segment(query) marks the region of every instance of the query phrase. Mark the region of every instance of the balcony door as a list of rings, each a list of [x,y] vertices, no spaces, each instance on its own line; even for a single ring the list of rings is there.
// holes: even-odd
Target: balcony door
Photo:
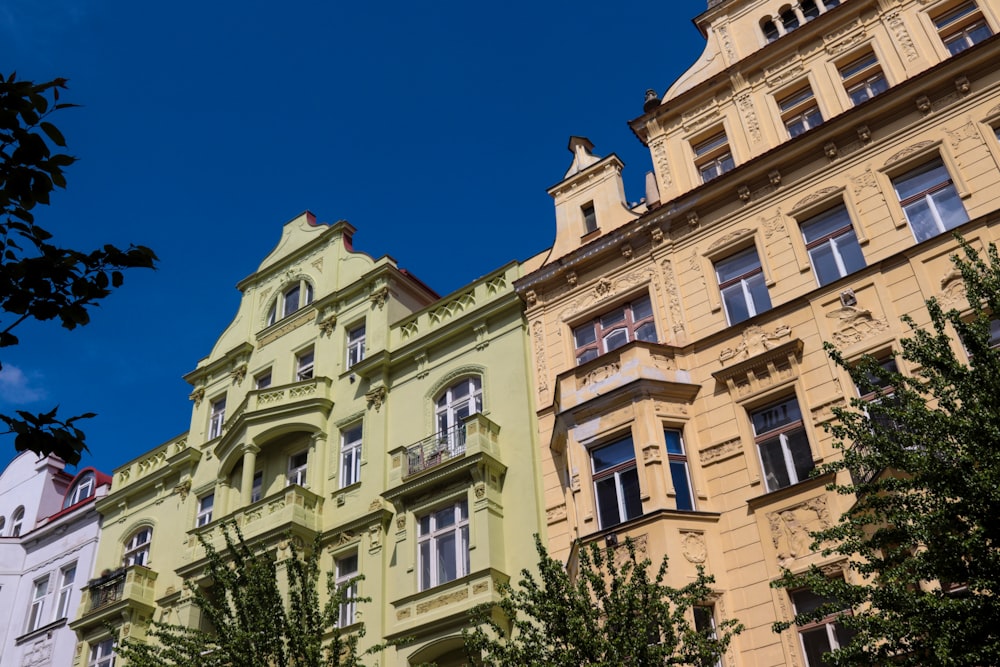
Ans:
[[[471,415],[482,411],[482,393],[481,378],[476,375],[463,379],[450,387],[438,398],[436,410],[437,433],[439,448],[446,451],[450,457],[465,450],[465,431],[462,425],[465,419]]]

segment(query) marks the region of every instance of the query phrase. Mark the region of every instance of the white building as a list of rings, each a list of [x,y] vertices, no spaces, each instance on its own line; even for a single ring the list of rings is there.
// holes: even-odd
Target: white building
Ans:
[[[74,476],[64,471],[65,463],[56,457],[39,458],[28,451],[14,459],[0,476],[0,615],[10,620],[0,623],[0,667],[29,667],[71,664],[77,640],[68,623],[75,615],[80,602],[81,588],[90,576],[99,533],[99,516],[94,509],[94,499],[108,494],[111,477],[87,467]]]

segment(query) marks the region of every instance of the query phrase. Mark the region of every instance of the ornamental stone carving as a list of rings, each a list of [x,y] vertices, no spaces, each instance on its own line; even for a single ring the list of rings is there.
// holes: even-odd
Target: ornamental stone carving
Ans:
[[[738,437],[706,448],[700,451],[700,461],[703,466],[715,463],[732,457],[738,455],[742,450],[741,441]]]
[[[322,319],[319,323],[320,335],[330,336],[335,329],[337,321],[337,316],[335,312]]]
[[[839,346],[853,345],[887,330],[889,326],[887,321],[873,316],[870,310],[853,306],[846,306],[827,313],[827,318],[838,318],[837,330],[832,333],[833,342]]]
[[[968,305],[967,294],[967,289],[960,272],[956,267],[952,267],[950,271],[941,279],[941,285],[942,291],[937,295],[937,299],[942,308],[947,311],[954,308],[961,309]]]
[[[791,335],[791,329],[786,325],[780,325],[771,332],[766,331],[758,325],[752,325],[744,330],[741,343],[735,348],[724,348],[720,353],[719,358],[721,363],[733,360],[741,361],[776,347],[781,343],[776,342]]]
[[[694,531],[681,531],[680,536],[682,554],[690,562],[696,564],[701,564],[705,562],[707,557],[707,549],[703,533]]]
[[[785,565],[792,560],[812,553],[813,538],[811,533],[825,529],[831,525],[826,496],[819,496],[801,504],[779,512],[772,513],[768,515],[773,545],[776,551],[779,564]]]
[[[385,401],[387,394],[387,388],[384,386],[378,386],[365,393],[368,408],[370,409],[374,408],[378,412]]]

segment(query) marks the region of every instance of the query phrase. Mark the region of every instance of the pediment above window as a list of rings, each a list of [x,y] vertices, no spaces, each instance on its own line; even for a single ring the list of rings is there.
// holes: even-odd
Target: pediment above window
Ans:
[[[736,400],[743,400],[753,396],[761,391],[794,378],[797,374],[797,366],[803,347],[803,340],[792,337],[790,327],[782,325],[770,330],[754,325],[744,331],[741,343],[735,348],[724,348],[720,354],[720,362],[726,367],[712,374],[717,381],[726,385]]]

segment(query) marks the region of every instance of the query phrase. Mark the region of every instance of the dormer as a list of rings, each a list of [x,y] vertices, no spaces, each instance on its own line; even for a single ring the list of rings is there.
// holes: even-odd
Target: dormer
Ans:
[[[563,256],[594,239],[637,218],[638,214],[630,210],[626,201],[621,173],[624,165],[614,153],[602,159],[592,152],[594,147],[590,139],[574,136],[569,139],[568,149],[573,155],[573,160],[562,181],[548,189],[548,193],[553,197],[556,211],[556,237],[549,261]]]

